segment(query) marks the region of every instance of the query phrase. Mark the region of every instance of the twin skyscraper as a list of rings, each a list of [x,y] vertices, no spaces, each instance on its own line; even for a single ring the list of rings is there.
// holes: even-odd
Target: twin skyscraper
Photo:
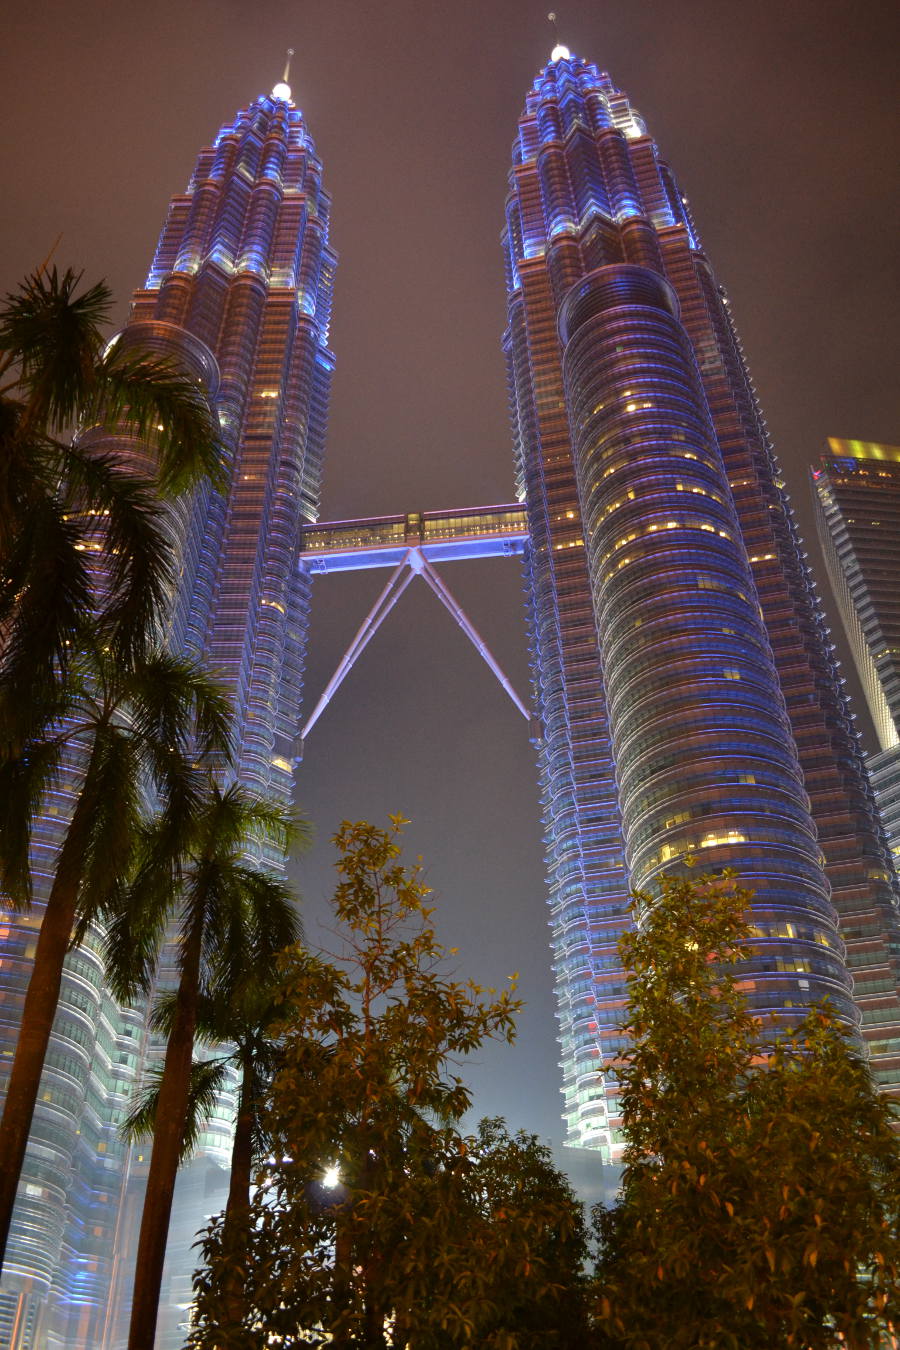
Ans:
[[[616,1156],[616,1097],[602,1066],[618,1049],[626,988],[616,943],[628,919],[629,892],[695,857],[702,872],[732,868],[755,893],[756,951],[746,977],[751,1004],[761,1016],[791,1023],[826,996],[867,1042],[874,1076],[890,1091],[900,1088],[900,896],[821,612],[724,294],[705,255],[684,195],[628,97],[594,66],[558,46],[528,93],[513,147],[504,237],[508,303],[507,352],[517,500],[503,517],[524,552],[567,1139],[610,1160]],[[172,642],[204,658],[226,680],[240,731],[238,774],[249,787],[290,801],[314,560],[304,532],[317,521],[333,354],[327,344],[335,264],[321,163],[288,87],[282,84],[240,113],[199,156],[187,193],[173,198],[152,265],[120,340],[174,354],[205,383],[218,408],[232,474],[227,494],[199,493],[182,516]],[[106,1303],[120,1254],[122,1200],[138,1160],[118,1134],[129,1093],[145,1068],[147,1037],[142,1015],[115,1007],[104,988],[99,955],[89,946],[73,956],[66,978],[0,1300],[0,1326],[14,1347],[116,1344]],[[34,916],[7,917],[2,1037],[12,1043],[28,973]],[[57,800],[42,822],[37,851],[53,850],[65,805]],[[445,517],[442,539],[464,542],[478,511]],[[227,1124],[213,1121],[205,1146],[225,1159]]]

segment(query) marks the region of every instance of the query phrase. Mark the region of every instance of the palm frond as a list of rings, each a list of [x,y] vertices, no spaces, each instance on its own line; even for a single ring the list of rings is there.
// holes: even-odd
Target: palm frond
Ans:
[[[264,967],[243,971],[238,981],[227,984],[220,982],[209,985],[207,1000],[208,1011],[200,1017],[210,1034],[244,1047],[249,1045],[251,1057],[267,1055],[270,1042],[267,1038],[267,1028],[284,1013],[280,1003],[276,1003],[276,993],[280,986],[276,966],[270,962]]]
[[[204,755],[214,753],[228,758],[230,754],[231,707],[228,695],[200,663],[162,651],[151,653],[128,677],[128,693],[132,724],[137,735],[149,745],[187,749],[191,745]]]
[[[57,775],[62,746],[58,737],[32,744],[20,755],[0,762],[0,882],[9,901],[17,908],[28,909],[32,896],[32,873],[29,847],[32,823]]]
[[[73,944],[81,942],[90,923],[99,916],[118,912],[122,905],[130,877],[136,865],[141,823],[140,794],[140,761],[133,740],[125,728],[111,724],[96,730],[83,792],[92,793],[92,808],[86,835],[79,898],[79,913]]]
[[[186,1124],[181,1144],[180,1162],[186,1162],[195,1150],[201,1133],[215,1109],[217,1097],[227,1082],[230,1065],[226,1058],[192,1062]],[[163,1070],[150,1071],[146,1085],[136,1098],[134,1104],[122,1122],[121,1132],[131,1143],[152,1136],[155,1127]]]
[[[166,495],[178,495],[205,478],[220,488],[225,482],[224,453],[217,416],[198,384],[171,359],[116,343],[104,354],[97,367],[97,382],[92,401],[83,409],[87,421],[96,420],[107,426],[118,424],[151,448],[156,456],[159,489]]]
[[[166,927],[167,907],[158,907],[154,913],[147,908],[139,915],[129,912],[129,896],[123,903],[122,909],[108,922],[104,932],[103,947],[105,978],[111,992],[120,1002],[130,1003],[140,996],[149,993]]]
[[[117,910],[109,914],[106,920],[103,950],[107,981],[113,994],[122,1001],[132,1001],[139,993],[148,993],[170,917],[179,899],[180,859],[177,847],[172,848],[172,835],[181,838],[181,827],[174,822],[156,819],[140,827],[138,849],[138,866]]]
[[[152,1030],[168,1038],[174,1028],[178,1011],[178,992],[177,988],[163,990],[157,995],[150,1016],[150,1026]]]
[[[162,1075],[162,1069],[154,1069],[148,1073],[145,1085],[135,1096],[133,1103],[121,1123],[120,1132],[127,1141],[134,1143],[152,1136],[159,1099]]]
[[[266,844],[285,855],[302,827],[295,814],[274,802],[248,793],[240,784],[234,783],[224,790],[217,790],[217,797],[211,817],[211,824],[216,841],[217,850],[243,851],[249,841]]]
[[[272,969],[276,954],[299,939],[303,929],[291,889],[280,879],[258,869],[240,864],[232,864],[220,906],[218,928],[209,930],[206,957],[213,981],[237,992],[249,978],[258,978],[259,973]]]
[[[8,294],[0,311],[0,349],[14,359],[20,369],[20,390],[26,404],[27,423],[59,429],[73,422],[79,410],[91,396],[94,383],[94,368],[102,343],[101,325],[108,319],[112,296],[104,281],[76,294],[82,275],[69,269],[60,276],[55,266],[29,275],[16,292]]]
[[[111,915],[105,944],[112,988],[119,997],[133,997],[138,990],[149,988],[151,971],[169,922],[178,921],[182,953],[193,950],[193,934],[201,933],[201,993],[220,1006],[199,1014],[198,1031],[207,1039],[243,1036],[259,1010],[254,1004],[253,983],[265,984],[274,969],[274,953],[298,940],[301,925],[291,891],[278,877],[243,860],[255,841],[286,841],[291,818],[283,810],[250,796],[237,784],[225,789],[212,782],[192,799],[184,816],[170,802],[144,831],[141,862],[124,899],[121,913]],[[157,1015],[164,1021],[171,1012],[164,1000]],[[271,996],[267,988],[254,1001],[261,1005]]]
[[[209,1045],[229,1043],[236,1040],[241,1025],[236,1021],[232,1006],[225,997],[202,990],[197,999],[195,1036],[197,1040]],[[158,994],[151,1015],[151,1025],[154,1030],[168,1037],[174,1027],[178,1009],[178,990],[170,989]]]
[[[115,453],[97,452],[86,438],[62,449],[58,459],[68,515],[77,522],[86,547],[96,552],[101,564],[102,593],[98,595],[99,623],[109,629],[109,643],[129,660],[157,637],[160,619],[170,599],[173,580],[173,547],[165,511],[152,480],[138,474]]]
[[[167,876],[170,889],[178,889],[198,848],[205,824],[204,811],[209,778],[208,769],[203,765],[193,765],[185,756],[182,750],[151,741],[143,746],[149,776],[156,789],[158,809],[144,845],[142,868],[161,872]]]
[[[273,1146],[272,1136],[266,1127],[266,1113],[265,1108],[274,1077],[277,1063],[277,1057],[273,1043],[257,1039],[255,1047],[256,1052],[252,1061],[250,1086],[252,1110],[251,1133],[251,1148],[254,1159],[260,1161],[271,1154]]]
[[[208,1044],[229,1044],[238,1042],[244,1033],[244,1023],[227,992],[206,988],[198,1000],[196,1030],[198,1039]]]
[[[56,466],[56,442],[39,427],[32,427],[27,433],[23,431],[25,410],[21,402],[0,396],[0,509],[0,557],[5,571],[6,560],[22,525],[28,521],[32,504],[35,500],[53,496],[57,488],[59,476]]]
[[[231,763],[234,751],[232,739],[234,711],[230,697],[217,678],[199,668],[199,673],[203,675],[203,679],[195,678],[194,709],[196,743],[205,756],[215,754],[224,757],[227,763]]]
[[[262,964],[286,948],[303,939],[303,929],[294,894],[290,886],[272,875],[247,868],[240,868],[247,912],[249,944]]]
[[[0,733],[5,743],[33,736],[36,723],[35,713],[52,696],[56,673],[65,670],[92,603],[91,575],[78,524],[66,516],[57,501],[44,499],[32,502],[4,565],[5,578],[0,590],[0,608],[4,613],[5,637],[0,676]]]

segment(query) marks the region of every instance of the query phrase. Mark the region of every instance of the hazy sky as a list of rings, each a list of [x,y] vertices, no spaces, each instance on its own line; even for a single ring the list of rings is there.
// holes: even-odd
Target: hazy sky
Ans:
[[[34,0],[3,16],[1,292],[42,260],[62,231],[55,260],[110,280],[122,322],[130,292],[146,274],[170,195],[185,188],[198,148],[280,76],[285,47],[296,48],[291,84],[324,160],[339,261],[333,334],[337,363],[326,466],[323,519],[509,501],[513,486],[501,338],[505,309],[499,241],[512,137],[526,91],[553,44],[542,0],[458,0],[457,4],[274,0],[253,7],[228,0],[149,0],[141,5],[80,0]],[[900,133],[896,72],[898,9],[890,0],[756,0],[633,0],[625,6],[575,0],[560,11],[560,37],[572,50],[606,68],[642,112],[692,204],[705,246],[724,286],[807,534],[807,467],[828,435],[900,441],[896,376]],[[460,970],[495,984],[517,969],[527,1004],[516,1049],[492,1049],[472,1071],[478,1107],[558,1141],[561,1134],[536,782],[525,724],[432,594],[416,581],[312,733],[297,798],[316,826],[319,843],[297,867],[312,942],[332,883],[329,837],[342,817],[382,820],[393,810],[411,816],[410,853],[424,856],[447,942],[461,948]],[[447,566],[443,573],[523,694],[528,684],[521,578],[515,561]],[[316,581],[307,692],[314,701],[385,578],[374,571]]]

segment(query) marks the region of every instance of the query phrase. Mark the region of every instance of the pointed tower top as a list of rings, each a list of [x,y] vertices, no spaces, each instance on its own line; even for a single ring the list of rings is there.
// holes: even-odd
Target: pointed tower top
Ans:
[[[570,59],[571,54],[568,48],[558,41],[559,36],[557,22],[557,17],[556,12],[552,11],[548,13],[547,17],[553,28],[555,37],[557,41],[551,53],[551,62]]]
[[[288,82],[290,74],[290,65],[294,52],[294,48],[288,48],[286,54],[286,61],[282,80],[275,85],[272,90],[272,97],[279,100],[290,102],[292,97],[291,89]]]

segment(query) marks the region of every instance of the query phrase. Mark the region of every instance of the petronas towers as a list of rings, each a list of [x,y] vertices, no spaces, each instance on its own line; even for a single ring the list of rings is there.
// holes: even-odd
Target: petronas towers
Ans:
[[[602,1069],[620,1046],[625,983],[617,948],[632,890],[695,859],[705,873],[732,868],[755,893],[751,1003],[762,1017],[788,1023],[826,996],[867,1043],[874,1075],[890,1091],[900,1080],[900,897],[809,570],[722,287],[717,283],[681,188],[627,95],[596,67],[559,46],[528,92],[514,141],[503,237],[508,303],[504,348],[507,355],[518,510],[524,510],[524,558],[567,1141],[616,1159],[616,1090]],[[229,455],[229,490],[196,494],[182,521],[172,642],[201,655],[225,678],[241,728],[237,773],[250,788],[290,800],[314,563],[305,551],[304,528],[317,520],[332,358],[328,337],[335,266],[321,163],[289,88],[282,84],[241,112],[199,156],[186,193],[173,197],[149,275],[120,340],[176,354],[215,399]],[[144,1071],[149,1047],[142,1013],[116,1007],[104,990],[99,953],[90,944],[71,957],[0,1300],[0,1339],[15,1347],[117,1344],[106,1301],[124,1260],[122,1200],[142,1164],[117,1131],[129,1093]],[[7,916],[0,981],[0,1041],[14,1042],[36,916]],[[65,809],[65,783],[41,824],[35,859],[51,857]],[[203,1147],[225,1161],[228,1121],[213,1120]]]

